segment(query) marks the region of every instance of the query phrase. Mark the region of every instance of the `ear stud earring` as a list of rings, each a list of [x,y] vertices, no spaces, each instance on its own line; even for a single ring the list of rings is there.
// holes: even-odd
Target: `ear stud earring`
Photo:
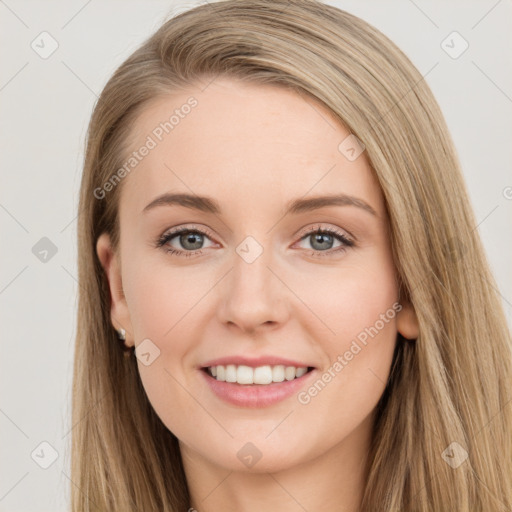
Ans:
[[[122,328],[118,329],[116,329],[118,337],[118,339],[122,342],[121,346],[124,352],[125,357],[127,358],[131,356],[131,355],[135,353],[135,349],[134,345],[133,347],[128,346],[124,343],[126,339],[126,330]]]

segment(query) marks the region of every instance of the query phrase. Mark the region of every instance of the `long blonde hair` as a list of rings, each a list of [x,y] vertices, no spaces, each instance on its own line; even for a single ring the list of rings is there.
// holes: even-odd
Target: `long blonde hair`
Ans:
[[[484,512],[512,510],[512,410],[509,402],[512,377],[510,333],[483,250],[454,147],[441,112],[421,74],[388,38],[364,21],[344,11],[313,0],[225,0],[196,7],[169,20],[116,70],[99,97],[90,122],[80,195],[78,229],[79,298],[73,383],[71,496],[73,512],[146,510],[186,511],[190,504],[177,438],[162,423],[150,405],[138,375],[136,358],[125,358],[110,319],[110,295],[107,280],[94,249],[99,235],[108,231],[117,249],[119,237],[118,205],[122,182],[101,200],[95,193],[125,162],[132,126],[150,99],[222,75],[251,82],[286,87],[321,103],[365,145],[367,158],[382,189],[389,216],[391,243],[402,295],[414,305],[421,332],[415,343],[398,343],[389,381],[378,406],[361,511],[433,511]],[[460,461],[467,457],[457,468],[448,462],[455,452]]]

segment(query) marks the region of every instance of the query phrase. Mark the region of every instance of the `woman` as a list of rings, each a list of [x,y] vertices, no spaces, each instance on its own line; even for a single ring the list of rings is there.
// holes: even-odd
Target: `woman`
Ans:
[[[512,372],[509,334],[493,278],[486,261],[455,152],[440,110],[421,75],[395,45],[369,24],[339,9],[308,0],[230,0],[199,6],[168,21],[119,67],[102,92],[90,122],[79,208],[79,271],[80,289],[73,397],[72,510],[197,510],[492,511],[512,508],[512,464],[510,390]]]

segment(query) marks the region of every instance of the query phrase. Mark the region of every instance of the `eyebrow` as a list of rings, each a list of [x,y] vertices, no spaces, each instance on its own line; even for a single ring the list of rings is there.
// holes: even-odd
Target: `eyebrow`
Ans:
[[[378,216],[374,208],[361,199],[351,196],[342,194],[318,196],[305,199],[301,198],[290,201],[286,204],[284,215],[289,214],[297,214],[315,210],[330,206],[353,206],[361,209],[375,216]],[[208,197],[182,193],[166,193],[159,196],[152,201],[143,209],[142,213],[145,213],[154,208],[160,206],[170,206],[177,205],[196,210],[214,214],[221,214],[221,209],[219,203],[212,198]]]

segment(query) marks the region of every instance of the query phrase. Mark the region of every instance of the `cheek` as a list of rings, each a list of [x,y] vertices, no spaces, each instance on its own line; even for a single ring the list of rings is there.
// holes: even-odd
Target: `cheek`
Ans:
[[[184,324],[193,322],[197,320],[197,312],[196,307],[201,299],[208,291],[212,276],[207,276],[204,271],[197,272],[178,268],[171,268],[167,265],[155,265],[152,261],[151,265],[133,265],[127,272],[127,282],[126,293],[129,310],[136,341],[145,338],[154,338],[159,344],[172,337],[174,332],[181,329]]]
[[[322,434],[327,440],[342,439],[355,432],[368,416],[373,412],[385,389],[392,361],[395,344],[395,338],[392,325],[388,330],[382,330],[379,335],[369,341],[367,345],[360,343],[351,345],[348,351],[341,352],[331,365],[308,387],[301,392],[297,398],[302,408],[296,419],[302,417],[306,422],[308,417],[323,419]]]
[[[309,308],[312,314],[306,316],[310,330],[317,332],[314,339],[320,334],[331,338],[333,347],[341,350],[346,342],[350,341],[380,320],[383,314],[394,319],[395,313],[393,307],[398,297],[394,274],[394,268],[389,260],[381,256],[357,264],[341,263],[339,268],[323,268],[313,272],[302,272],[299,279],[295,278],[295,292]],[[389,326],[387,322],[385,326],[379,322],[378,327],[379,331]]]
[[[306,389],[301,403],[316,402],[311,409],[328,411],[341,407],[342,414],[361,419],[375,406],[383,391],[388,377],[396,342],[396,316],[400,308],[397,302],[398,294],[394,276],[394,269],[390,260],[384,257],[374,259],[375,264],[345,266],[336,273],[331,272],[330,278],[320,279],[316,276],[305,276],[301,281],[301,295],[307,298],[307,304],[319,317],[303,324],[316,344],[321,346],[326,357],[314,389]]]
[[[164,265],[143,265],[141,259],[133,258],[126,270],[126,294],[136,345],[142,344],[144,340],[149,339],[159,348],[158,356],[154,358],[151,354],[151,363],[146,366],[141,360],[137,360],[139,375],[147,396],[153,408],[164,424],[173,432],[179,432],[181,438],[187,438],[186,433],[190,426],[187,416],[175,412],[186,410],[190,405],[189,385],[186,380],[188,376],[184,368],[187,355],[193,352],[195,348],[193,330],[195,326],[200,305],[198,302],[207,290],[204,277],[196,276],[193,272],[170,268]]]

